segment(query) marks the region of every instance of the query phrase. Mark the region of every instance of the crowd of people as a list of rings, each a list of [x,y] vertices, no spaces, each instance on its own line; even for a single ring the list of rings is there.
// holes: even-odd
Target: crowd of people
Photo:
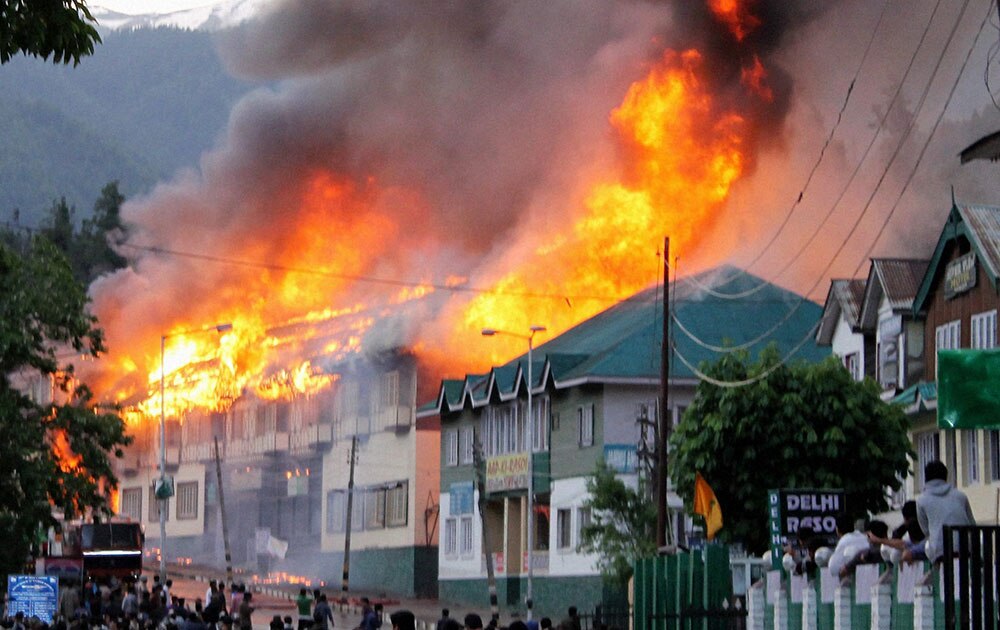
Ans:
[[[932,461],[924,468],[924,489],[916,501],[907,501],[902,508],[903,523],[890,533],[887,524],[881,520],[857,521],[849,515],[841,513],[836,522],[837,541],[831,552],[828,539],[809,528],[801,527],[797,533],[797,540],[786,549],[786,568],[797,574],[803,574],[813,577],[823,569],[838,580],[852,575],[858,565],[881,563],[910,563],[927,560],[936,562],[944,555],[944,526],[974,525],[975,521],[968,497],[947,481],[948,469],[941,461]]]

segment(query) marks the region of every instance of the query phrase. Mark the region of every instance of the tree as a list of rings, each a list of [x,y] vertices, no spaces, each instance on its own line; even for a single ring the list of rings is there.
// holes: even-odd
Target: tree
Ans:
[[[701,369],[715,380],[734,381],[752,378],[774,368],[766,377],[747,386],[724,388],[702,381],[697,388],[694,400],[671,436],[671,475],[678,492],[689,504],[693,496],[695,473],[700,472],[715,492],[724,517],[721,539],[742,542],[752,554],[765,551],[769,544],[767,498],[769,488],[836,488],[845,490],[849,511],[857,515],[888,510],[887,487],[897,491],[908,469],[908,458],[912,453],[907,435],[907,422],[901,409],[882,401],[875,381],[856,382],[833,356],[818,364],[781,365],[778,352],[773,346],[762,351],[760,359],[752,364],[744,351],[729,354]]]
[[[67,517],[110,514],[109,494],[118,484],[111,465],[111,455],[122,457],[121,448],[131,441],[118,414],[96,410],[89,388],[76,382],[72,365],[61,362],[66,355],[81,354],[96,356],[104,350],[103,334],[87,309],[88,298],[83,287],[74,279],[66,258],[44,237],[36,237],[21,251],[0,242],[0,531],[4,532],[4,545],[0,545],[0,574],[20,570],[39,529],[54,523],[54,512],[61,512]],[[26,390],[31,382],[49,383],[48,378],[58,389],[57,401],[35,400]]]
[[[121,219],[120,209],[126,198],[120,193],[117,180],[107,184],[101,191],[101,195],[95,203],[92,217],[84,220],[76,245],[73,257],[74,268],[79,269],[78,277],[88,284],[101,275],[125,267],[128,261],[115,250],[112,245],[122,243],[127,235],[127,230]]]
[[[93,54],[95,43],[100,43],[101,39],[95,27],[96,21],[83,0],[0,0],[0,64],[8,62],[13,56],[20,53],[49,60],[50,55],[54,63],[79,64],[81,57]]]
[[[623,584],[631,577],[635,560],[656,554],[655,535],[656,514],[654,504],[640,492],[627,486],[604,461],[600,460],[593,474],[587,480],[585,484],[590,496],[583,506],[591,510],[591,523],[581,529],[580,551],[599,554],[598,566],[605,577]]]

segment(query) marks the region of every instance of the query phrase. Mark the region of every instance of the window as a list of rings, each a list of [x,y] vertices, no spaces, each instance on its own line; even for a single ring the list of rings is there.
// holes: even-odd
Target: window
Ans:
[[[366,492],[354,489],[351,497],[351,531],[356,532],[364,529],[365,500],[366,496]]]
[[[935,334],[935,350],[946,350],[959,349],[961,346],[961,320],[956,320],[937,327]]]
[[[594,442],[594,405],[585,405],[578,408],[577,412],[578,436],[578,444],[582,447],[592,446]]]
[[[583,535],[582,533],[585,528],[591,524],[591,508],[587,507],[581,507],[577,509],[577,537],[576,541],[578,546],[583,542]]]
[[[327,520],[326,529],[327,533],[343,533],[345,530],[346,516],[346,492],[339,490],[334,490],[327,493]]]
[[[460,462],[463,464],[471,464],[474,460],[474,427],[465,427],[461,429],[459,444],[460,454]]]
[[[445,446],[446,466],[458,466],[459,448],[458,432],[454,430],[445,431]]]
[[[474,536],[473,531],[473,521],[471,516],[463,516],[460,521],[460,553],[463,555],[468,555],[473,553],[473,540]]]
[[[457,519],[453,517],[445,519],[445,525],[443,530],[444,540],[444,553],[447,555],[455,555],[457,550]]]
[[[845,367],[850,374],[853,380],[858,381],[862,380],[860,353],[856,352],[848,354],[843,357],[843,363]]]
[[[997,347],[997,310],[990,311],[971,316],[971,347],[974,349],[989,349]]]
[[[902,322],[900,316],[892,316],[881,320],[878,325],[878,380],[884,389],[896,388],[899,384],[899,357]]]
[[[165,514],[165,519],[169,521],[169,500],[158,500],[155,494],[155,486],[151,486],[148,493],[149,499],[149,506],[148,521],[159,521],[160,508],[163,507]]]
[[[176,500],[177,520],[183,520],[197,519],[198,514],[198,481],[178,483],[177,487]]]
[[[992,430],[988,432],[989,446],[989,455],[988,460],[990,468],[990,481],[1000,481],[1000,431],[996,430]]]
[[[549,426],[550,422],[549,413],[549,400],[547,396],[545,397],[535,397],[532,404],[534,411],[532,420],[533,444],[533,448],[534,452],[544,452],[549,450]]]
[[[386,522],[389,527],[405,526],[407,524],[408,502],[408,483],[403,481],[388,490],[386,504]]]
[[[980,482],[980,471],[978,441],[979,434],[979,430],[962,430],[963,442],[963,456],[965,472],[965,480],[966,486]]]
[[[386,488],[370,488],[365,493],[364,510],[365,508],[365,529],[381,529],[385,527],[386,517],[385,509],[386,505]]]
[[[141,520],[142,510],[142,493],[141,486],[137,488],[128,488],[122,490],[121,499],[121,507],[120,514],[132,520],[137,522]]]
[[[568,549],[571,545],[571,509],[559,509],[557,512],[557,549]]]
[[[921,488],[925,482],[923,476],[923,472],[926,465],[932,461],[940,459],[940,434],[935,430],[918,434],[916,437],[917,453],[918,457],[917,466],[917,474],[919,477]]]

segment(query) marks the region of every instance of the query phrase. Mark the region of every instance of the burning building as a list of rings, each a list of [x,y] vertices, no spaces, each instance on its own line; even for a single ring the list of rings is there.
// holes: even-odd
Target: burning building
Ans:
[[[120,514],[145,524],[148,550],[164,550],[168,563],[226,566],[224,531],[228,533],[232,562],[251,579],[334,583],[340,577],[344,558],[349,478],[353,481],[351,566],[351,586],[403,594],[433,595],[436,584],[436,553],[434,548],[437,496],[436,463],[437,431],[434,425],[415,421],[417,361],[405,352],[388,352],[375,356],[354,356],[314,368],[313,379],[323,377],[324,387],[275,397],[274,384],[248,392],[218,409],[188,409],[172,404],[166,414],[164,454],[167,475],[173,479],[174,496],[165,501],[157,500],[154,485],[159,476],[160,428],[156,422],[140,421],[133,426],[135,441],[120,464]],[[158,526],[161,509],[165,509],[167,541],[161,545]]]

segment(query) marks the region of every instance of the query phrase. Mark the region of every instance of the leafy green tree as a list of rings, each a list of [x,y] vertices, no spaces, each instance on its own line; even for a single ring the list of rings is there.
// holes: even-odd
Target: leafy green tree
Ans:
[[[0,574],[20,570],[40,527],[54,524],[54,511],[69,517],[110,514],[109,493],[117,484],[110,456],[121,457],[121,448],[129,443],[124,423],[117,414],[96,410],[90,389],[76,381],[72,364],[64,363],[64,357],[84,354],[96,356],[104,350],[103,334],[87,309],[88,299],[84,288],[74,278],[66,259],[46,238],[36,237],[21,251],[0,242],[0,529],[4,534],[4,544],[0,546]],[[51,402],[46,395],[31,397],[32,382],[46,385],[55,384],[58,393]]]
[[[95,203],[92,217],[84,220],[73,255],[74,267],[80,270],[79,276],[88,284],[101,275],[125,267],[128,261],[115,250],[112,245],[122,243],[127,235],[127,230],[122,221],[120,211],[125,198],[119,190],[117,180],[107,184],[101,191],[101,195]]]
[[[700,472],[716,493],[725,523],[719,535],[724,541],[742,541],[750,552],[761,553],[768,548],[767,490],[777,488],[840,488],[846,492],[848,508],[853,514],[873,513],[889,509],[886,488],[898,489],[908,469],[908,456],[912,454],[903,411],[881,400],[878,386],[871,379],[857,383],[833,356],[818,364],[780,365],[778,350],[769,346],[755,363],[745,353],[735,352],[701,368],[709,376],[720,381],[741,381],[770,372],[766,377],[743,387],[724,388],[702,381],[698,386],[694,400],[671,437],[671,475],[679,494],[691,505],[696,471]]]
[[[95,44],[102,41],[95,27],[96,23],[84,0],[0,0],[0,64],[8,62],[12,57],[20,53],[45,59],[52,57],[53,62],[77,65],[82,57],[93,54]]]
[[[625,584],[632,575],[635,560],[656,554],[656,546],[654,533],[657,518],[654,505],[644,494],[626,485],[604,461],[600,460],[593,474],[587,479],[586,484],[590,497],[584,504],[591,512],[591,523],[581,530],[580,551],[598,554],[598,565],[605,578]]]

